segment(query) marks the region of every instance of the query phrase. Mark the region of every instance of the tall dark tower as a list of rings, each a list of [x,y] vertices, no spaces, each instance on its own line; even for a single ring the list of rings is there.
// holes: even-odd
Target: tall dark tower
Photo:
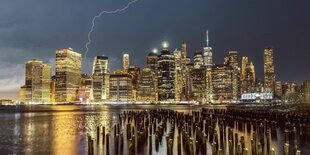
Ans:
[[[169,52],[167,43],[164,43],[163,45],[163,49],[161,52],[161,53],[158,58],[158,100],[161,101],[170,101],[174,100],[175,96],[175,83],[174,85],[175,68],[174,55]]]

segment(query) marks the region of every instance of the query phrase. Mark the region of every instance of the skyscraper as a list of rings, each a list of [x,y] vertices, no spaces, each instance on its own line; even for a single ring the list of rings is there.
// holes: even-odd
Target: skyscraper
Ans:
[[[249,57],[243,56],[242,59],[242,67],[241,65],[242,69],[242,70],[241,74],[242,73],[241,77],[242,81],[245,77],[245,72],[247,64],[249,63],[248,58]]]
[[[213,94],[212,98],[213,102],[218,103],[222,103],[229,102],[234,99],[233,96],[233,67],[229,66],[231,65],[226,65],[220,64],[222,65],[216,65],[212,67],[212,86]]]
[[[265,92],[274,92],[273,87],[274,89],[275,75],[274,65],[273,54],[273,49],[271,48],[265,48],[264,51],[264,84]]]
[[[81,81],[81,65],[82,61],[81,54],[80,54],[76,52],[71,48],[64,48],[66,49],[61,49],[56,51],[56,82],[56,102],[60,103],[64,103],[73,102],[77,101],[77,91],[80,85]]]
[[[194,55],[194,68],[198,69],[204,66],[204,62],[202,52],[195,52]]]
[[[244,73],[242,83],[242,89],[241,87],[242,93],[245,93],[256,92],[255,89],[255,72],[253,63],[251,62],[250,64],[246,64],[246,68],[244,68]]]
[[[113,75],[112,73],[110,76],[110,87],[109,85],[110,91],[110,101],[117,102],[127,102],[132,101],[133,97],[132,86],[132,77],[130,74],[126,73],[123,71],[115,71]]]
[[[25,86],[22,86],[20,92],[20,98],[21,102],[28,103],[38,103],[42,104],[51,102],[50,87],[51,89],[51,68],[49,65],[43,64],[43,62],[36,59],[33,59],[25,63],[26,73],[25,82]]]
[[[174,80],[175,84],[174,82],[175,88],[175,101],[180,101],[181,99],[182,91],[183,87],[182,66],[182,52],[176,49],[173,53],[174,54],[175,68],[175,78]]]
[[[152,70],[148,67],[145,67],[142,71],[141,81],[140,79],[139,84],[137,95],[137,101],[156,101],[155,83],[154,82]]]
[[[190,77],[189,73],[188,64],[190,63],[190,59],[187,55],[187,45],[184,41],[181,46],[181,66],[182,82],[182,91],[180,100],[187,100],[189,96],[190,91],[189,90],[190,85],[189,84]]]
[[[232,67],[233,69],[232,75],[233,91],[233,98],[235,101],[241,96],[240,92],[241,84],[240,75],[241,77],[240,69],[238,65],[238,51],[229,51],[229,55],[224,60],[224,64],[225,64]]]
[[[96,56],[94,60],[93,66],[92,77],[92,100],[96,102],[107,101],[109,98],[109,64],[108,57],[106,56]]]
[[[130,65],[129,56],[129,54],[123,54],[123,70],[126,71],[127,71]]]
[[[206,74],[206,70],[205,66],[202,66],[198,68],[197,67],[192,69],[190,73],[191,81],[191,99],[195,99],[194,100],[203,102],[206,99],[205,94],[206,96],[205,90],[206,92]]]
[[[209,43],[209,34],[207,30],[206,33],[206,44],[204,48],[203,56],[204,58],[204,64],[206,68],[206,82],[207,80],[206,87],[206,95],[205,95],[207,100],[209,101],[211,100],[212,88],[212,71],[213,61],[213,57],[212,48]]]
[[[303,102],[306,103],[310,103],[310,80],[307,80],[303,82],[302,86],[302,90]]]
[[[129,66],[128,71],[127,69],[127,73],[131,75],[132,77],[132,85],[133,89],[132,87],[133,95],[133,101],[136,101],[137,99],[137,91],[138,89],[141,76],[141,71],[139,67],[135,66]]]
[[[164,44],[163,49],[161,52],[161,53],[158,58],[158,100],[161,101],[171,101],[175,99],[175,82],[174,84],[175,76],[175,68],[174,55],[169,52],[167,44]]]
[[[155,101],[158,101],[158,57],[157,50],[155,49],[147,55],[147,67],[150,68],[151,72],[152,72],[152,76],[154,84],[155,90]]]
[[[278,80],[276,80],[275,82],[275,86],[274,90],[275,88],[275,93],[274,93],[276,98],[279,99],[283,98],[282,97],[282,82]]]
[[[207,70],[211,70],[213,65],[212,54],[212,48],[209,44],[209,38],[208,31],[206,31],[206,44],[204,48],[203,56],[204,62],[205,65]]]
[[[91,94],[92,86],[92,77],[86,74],[82,74],[81,77],[81,84],[79,88],[78,89],[77,95],[80,102],[86,102],[90,101],[91,97],[92,98],[91,96],[92,92]]]

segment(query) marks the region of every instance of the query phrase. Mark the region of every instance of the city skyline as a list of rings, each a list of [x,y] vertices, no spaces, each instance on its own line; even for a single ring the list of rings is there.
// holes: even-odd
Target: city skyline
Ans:
[[[307,61],[309,47],[306,43],[309,36],[309,30],[306,28],[309,23],[305,18],[308,12],[302,2],[286,2],[277,7],[278,2],[272,2],[265,6],[266,1],[256,2],[257,6],[253,12],[247,9],[246,6],[253,6],[245,2],[237,2],[237,4],[231,4],[234,8],[227,7],[231,2],[224,3],[218,2],[179,2],[180,9],[184,9],[186,5],[190,8],[199,5],[206,7],[198,7],[198,12],[188,14],[181,12],[177,9],[171,7],[173,2],[167,2],[166,5],[158,6],[159,2],[153,2],[141,1],[136,4],[125,13],[114,15],[107,15],[98,21],[98,26],[95,30],[90,52],[87,59],[83,62],[83,73],[91,74],[91,70],[94,57],[98,55],[105,55],[109,56],[111,63],[111,71],[121,68],[121,58],[123,53],[129,53],[133,64],[142,68],[145,64],[145,56],[156,46],[159,50],[161,41],[168,41],[171,53],[176,48],[180,49],[180,45],[183,41],[187,43],[188,48],[188,56],[193,57],[195,50],[202,52],[205,40],[204,32],[209,28],[210,40],[213,50],[213,60],[215,64],[219,64],[223,62],[223,58],[227,55],[228,51],[235,50],[239,52],[239,56],[248,56],[255,66],[256,74],[259,79],[263,80],[263,48],[271,46],[274,48],[274,60],[277,79],[284,81],[293,81],[299,83],[309,78],[309,73],[304,66],[309,66],[309,61]],[[5,13],[10,13],[10,10],[3,9],[3,20],[0,27],[5,31],[0,31],[1,36],[9,38],[0,43],[1,59],[1,68],[0,82],[3,88],[0,91],[0,97],[5,98],[17,98],[17,92],[18,88],[24,81],[24,63],[34,57],[39,59],[53,66],[54,53],[57,48],[71,47],[83,54],[83,45],[88,28],[90,17],[98,12],[101,8],[97,7],[94,11],[86,13],[88,18],[82,18],[77,29],[81,30],[84,34],[77,33],[75,28],[68,30],[68,35],[65,34],[61,26],[57,24],[57,21],[65,21],[63,17],[53,14],[48,21],[40,16],[35,19],[30,18],[28,19],[21,15],[16,15],[16,20],[9,21]],[[139,11],[145,10],[148,7],[151,11],[157,8],[152,5],[163,8],[161,15],[153,15],[156,24],[150,26],[154,31],[146,32],[146,28],[136,25],[134,21],[138,21],[145,16],[139,15]],[[107,10],[112,10],[123,6],[126,4],[121,2],[106,2]],[[54,34],[48,32],[41,36],[36,31],[43,33],[42,29],[45,24],[49,24],[52,22],[54,26],[48,27],[52,32],[59,32]],[[260,17],[266,21],[266,25],[259,24],[255,27],[250,21],[255,17]],[[250,13],[251,16],[242,17],[237,14],[229,15],[229,12],[235,12]],[[123,19],[127,19],[128,28],[116,26]],[[292,15],[284,17],[278,17],[275,21],[271,17],[288,12]],[[226,12],[215,11],[217,7],[227,8]],[[41,25],[31,28],[29,26],[40,21]],[[298,28],[290,23],[293,21],[299,21]],[[18,6],[13,6],[14,2],[6,2],[10,8]],[[173,21],[178,25],[178,28],[172,29],[173,25]],[[30,5],[25,5],[25,8],[13,9],[22,11]],[[267,8],[263,14],[261,9],[263,6]],[[197,26],[190,26],[194,22],[198,22]],[[68,26],[72,24],[64,22],[64,26]],[[19,29],[23,24],[27,24],[23,29]],[[272,8],[278,10],[274,12],[270,12]],[[32,12],[27,12],[27,14],[35,13],[36,9]],[[242,19],[247,19],[246,23],[242,22]],[[234,24],[235,20],[242,23]],[[138,37],[131,38],[135,33]],[[163,14],[167,14],[161,18],[158,17]],[[177,24],[183,20],[184,24]],[[78,40],[72,37],[77,35]],[[28,29],[33,35],[27,33]],[[128,24],[128,19],[133,21]],[[56,0],[55,4],[61,3]],[[86,7],[92,8],[91,4]],[[165,22],[171,23],[166,26]],[[204,15],[199,15],[200,11]],[[209,15],[214,12],[214,16]],[[175,16],[179,13],[180,17]],[[70,18],[75,16],[68,15]],[[48,11],[42,13],[45,15]],[[148,23],[152,20],[146,20]],[[236,6],[241,3],[240,7]],[[192,19],[189,17],[197,17]],[[215,24],[219,22],[223,24]],[[56,40],[52,38],[60,38]],[[46,7],[46,4],[41,7]],[[178,18],[173,20],[174,17]]]

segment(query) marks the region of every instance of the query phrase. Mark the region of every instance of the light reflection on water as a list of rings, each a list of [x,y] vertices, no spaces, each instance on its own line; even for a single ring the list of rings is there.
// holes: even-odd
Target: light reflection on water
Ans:
[[[53,106],[49,107],[43,106],[41,107],[31,107],[30,109],[39,111],[40,112],[4,113],[0,115],[0,150],[1,154],[58,154],[62,155],[81,154],[88,154],[87,135],[91,135],[92,137],[96,137],[97,126],[106,126],[106,133],[112,133],[111,127],[115,124],[119,122],[119,115],[125,111],[130,110],[141,110],[140,107],[108,107],[104,106],[100,107],[64,106]],[[283,129],[277,128],[276,133],[271,136],[271,147],[275,148],[277,153],[282,154],[284,142],[284,138]],[[251,148],[251,138],[253,126],[250,126],[250,132],[246,127],[244,132],[234,127],[234,132],[245,137],[245,144],[247,148]],[[201,109],[185,106],[179,106],[177,107],[165,107],[163,108],[175,109],[180,112],[190,113],[193,111]],[[155,149],[155,138],[153,134],[153,140],[152,144],[154,149],[152,149],[153,154],[166,154],[166,141],[164,140],[157,153]],[[105,146],[100,142],[95,141],[95,154],[105,154]],[[310,152],[309,146],[301,146],[302,154]],[[142,154],[147,154],[147,148],[143,148]],[[148,106],[144,108],[158,108],[154,106]],[[111,137],[111,146],[113,151],[113,140]],[[128,150],[126,143],[124,145],[124,150]],[[217,124],[216,129],[219,135],[219,127]],[[174,144],[174,149],[178,148],[176,142]],[[209,143],[208,148],[210,149],[211,145]],[[228,149],[223,150],[227,153]],[[226,140],[226,146],[229,144]],[[124,151],[126,155],[129,152]],[[168,132],[170,128],[168,124]],[[123,126],[120,130],[124,130]],[[211,150],[207,151],[211,154]]]

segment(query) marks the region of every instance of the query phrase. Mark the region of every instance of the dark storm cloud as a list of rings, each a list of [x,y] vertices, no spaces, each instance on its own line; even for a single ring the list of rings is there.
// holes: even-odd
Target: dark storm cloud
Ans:
[[[259,79],[263,78],[263,48],[267,46],[274,46],[277,78],[286,81],[301,81],[310,78],[309,65],[310,67],[310,47],[308,42],[310,38],[309,2],[305,0],[296,1],[288,0],[258,0],[254,1],[234,0],[219,0],[215,1],[209,0],[141,0],[123,13],[112,15],[105,15],[96,21],[96,27],[92,37],[92,42],[88,56],[83,65],[83,71],[90,73],[93,57],[97,55],[108,55],[111,62],[111,70],[121,67],[121,57],[123,53],[129,53],[133,64],[141,66],[145,65],[145,55],[155,47],[160,48],[161,41],[169,41],[171,51],[179,47],[183,41],[187,42],[190,56],[197,50],[202,50],[204,43],[204,31],[209,28],[210,42],[213,46],[215,63],[222,63],[229,50],[238,50],[240,56],[247,55],[254,63]],[[71,47],[84,54],[87,34],[91,25],[91,19],[102,10],[113,10],[124,7],[129,0],[38,0],[1,0],[0,5],[0,86],[0,97],[7,93],[16,91],[23,82],[24,70],[24,62],[31,58],[43,59],[45,63],[54,64],[55,50],[64,47]],[[10,88],[10,91],[5,92],[5,88]]]

